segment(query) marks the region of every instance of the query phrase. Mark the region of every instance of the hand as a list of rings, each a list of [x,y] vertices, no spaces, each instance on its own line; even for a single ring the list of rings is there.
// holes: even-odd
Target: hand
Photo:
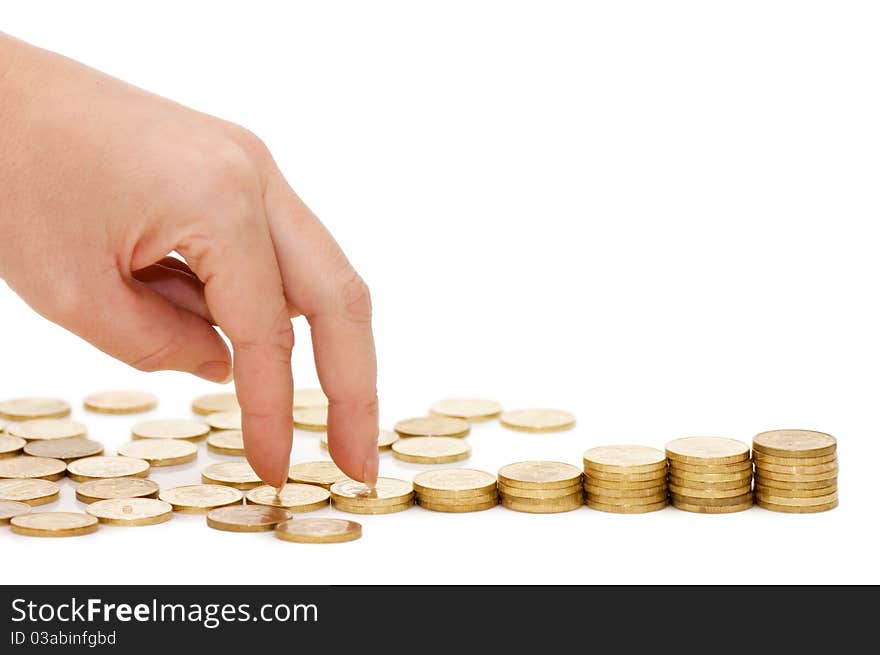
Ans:
[[[265,146],[254,135],[237,126],[157,97],[69,60],[0,34],[0,276],[40,314],[72,331],[109,354],[141,370],[179,369],[216,382],[234,377],[241,409],[246,456],[261,479],[276,486],[286,482],[292,434],[291,317],[303,313],[310,323],[319,380],[330,400],[328,431],[331,456],[348,476],[373,484],[378,473],[376,371],[369,291],[325,228],[288,185]],[[234,368],[229,353],[214,324],[228,336],[234,350]],[[168,257],[176,251],[185,261]]]

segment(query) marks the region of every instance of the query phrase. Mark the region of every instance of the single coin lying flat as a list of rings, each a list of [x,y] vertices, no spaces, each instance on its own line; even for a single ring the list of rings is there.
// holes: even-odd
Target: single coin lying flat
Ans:
[[[87,427],[80,422],[62,418],[45,418],[25,421],[12,426],[7,430],[8,434],[28,440],[48,440],[65,439],[79,437],[85,437],[87,433]]]
[[[53,440],[40,440],[28,442],[24,449],[24,453],[31,456],[52,458],[68,462],[85,457],[100,455],[104,452],[103,446],[100,442],[78,437]]]
[[[380,430],[377,440],[377,446],[378,450],[389,450],[395,442],[399,440],[400,437],[394,432],[389,430]],[[320,436],[320,444],[325,450],[329,448],[328,438],[326,432]]]
[[[14,533],[26,536],[43,537],[67,537],[84,535],[96,531],[98,527],[98,520],[94,517],[84,513],[68,512],[36,512],[15,517],[10,520],[10,527]]]
[[[489,420],[499,416],[502,411],[501,405],[493,400],[473,398],[448,398],[435,403],[429,408],[430,414],[460,419],[472,422]]]
[[[139,422],[132,429],[132,435],[133,439],[178,440],[198,440],[210,434],[210,426],[204,423],[187,419],[162,419]]]
[[[394,430],[402,437],[426,437],[430,436],[465,437],[470,431],[470,424],[460,419],[441,416],[427,416],[402,420],[395,425]]]
[[[31,506],[23,502],[4,500],[0,500],[0,525],[8,525],[11,519],[29,513],[31,510]]]
[[[173,510],[170,504],[160,500],[148,498],[118,498],[97,501],[88,505],[85,512],[98,519],[101,523],[120,526],[142,526],[159,524],[169,520],[172,516]]]
[[[196,445],[188,441],[169,439],[147,439],[130,442],[119,447],[118,454],[127,457],[141,459],[156,467],[171,466],[192,462],[196,459],[198,452]]]
[[[141,459],[119,456],[95,456],[75,460],[67,465],[67,474],[73,481],[84,482],[95,479],[130,477],[145,477],[149,474],[150,464]]]
[[[207,525],[213,529],[235,532],[257,532],[274,530],[277,525],[291,518],[291,513],[283,508],[258,505],[237,505],[213,509],[207,515]]]
[[[175,487],[160,492],[159,499],[171,504],[174,510],[181,513],[203,514],[214,508],[242,503],[243,496],[242,492],[232,487],[212,484],[201,484]]]
[[[22,479],[39,478],[51,481],[58,480],[63,477],[67,466],[65,462],[56,459],[40,457],[33,457],[26,454],[13,457],[0,459],[0,478],[15,478]]]
[[[252,489],[262,484],[261,480],[245,459],[213,464],[202,470],[202,483],[224,485],[245,490]]]
[[[239,411],[240,407],[235,393],[217,393],[203,395],[194,399],[192,403],[192,411],[197,414],[202,415],[209,415],[215,413],[233,411]]]
[[[574,415],[566,411],[554,409],[526,409],[502,413],[500,417],[501,424],[510,429],[528,432],[551,432],[567,430],[574,427],[576,420]]]
[[[2,434],[0,437],[0,459],[17,456],[20,455],[27,442],[23,439],[18,437],[10,436],[7,434]]]
[[[301,462],[290,467],[289,472],[289,480],[292,482],[317,485],[328,489],[335,483],[340,481],[350,479],[331,461],[327,460],[325,461],[317,461]]]
[[[438,464],[454,462],[466,459],[471,455],[471,449],[461,438],[451,437],[412,437],[399,440],[393,444],[392,451],[395,458],[408,462],[424,464]]]
[[[59,498],[60,488],[55,482],[39,479],[0,479],[0,500],[23,502],[31,506],[38,506],[53,502]]]
[[[77,500],[86,503],[92,503],[97,501],[124,498],[155,498],[159,492],[159,485],[154,481],[142,478],[124,478],[114,478],[98,479],[82,483],[77,487],[75,492]]]
[[[205,420],[208,426],[214,430],[236,430],[240,431],[242,429],[241,420],[241,412],[237,410],[214,413],[207,416]]]
[[[62,399],[39,397],[23,397],[0,401],[0,417],[14,421],[25,421],[30,419],[47,418],[60,418],[69,415],[71,410],[70,404]]]
[[[119,390],[117,391],[104,391],[91,394],[84,399],[84,408],[97,413],[118,414],[126,414],[147,412],[155,408],[159,402],[153,394],[136,391]]]
[[[347,542],[359,539],[362,535],[362,525],[356,522],[340,519],[306,517],[308,518],[295,518],[279,524],[276,528],[275,533],[278,538],[287,541],[299,543],[338,543]]]
[[[315,485],[296,483],[287,483],[279,490],[269,485],[264,485],[251,490],[245,495],[248,503],[285,508],[294,513],[302,513],[317,510],[329,505],[330,499],[330,493],[326,488]]]
[[[232,456],[244,456],[245,452],[244,450],[243,435],[240,430],[221,430],[213,432],[209,435],[206,443],[208,450],[217,454]]]

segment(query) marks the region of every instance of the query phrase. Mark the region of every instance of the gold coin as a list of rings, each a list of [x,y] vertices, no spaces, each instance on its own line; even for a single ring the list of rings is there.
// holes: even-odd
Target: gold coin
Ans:
[[[313,388],[294,389],[293,400],[293,410],[308,408],[325,408],[329,406],[329,401],[327,397],[321,389]]]
[[[235,393],[217,393],[203,395],[196,398],[192,401],[192,411],[197,414],[202,415],[209,415],[215,413],[233,411],[239,411],[240,407]]]
[[[0,500],[22,502],[32,506],[38,506],[53,502],[59,498],[60,488],[55,482],[39,479],[0,479]]]
[[[668,503],[666,499],[650,504],[628,505],[618,505],[610,504],[594,501],[588,497],[586,501],[587,507],[595,510],[609,513],[628,514],[637,514],[653,512],[664,509]]]
[[[766,455],[758,451],[753,450],[753,458],[756,465],[760,465],[769,464],[785,466],[806,466],[824,464],[837,461],[837,455],[836,451],[824,456],[814,457],[779,457],[770,455]]]
[[[463,513],[481,511],[494,507],[498,505],[498,501],[497,497],[482,502],[474,503],[463,503],[455,502],[451,503],[426,500],[420,497],[418,501],[418,505],[428,510],[449,513]]]
[[[702,489],[710,491],[725,490],[734,489],[746,486],[750,484],[750,480],[748,478],[722,482],[707,482],[690,480],[670,475],[668,480],[668,484],[691,489]]]
[[[570,511],[578,508],[583,505],[583,496],[580,492],[551,501],[547,500],[522,499],[503,495],[501,497],[501,504],[509,509],[516,511],[530,513],[554,513]]]
[[[24,448],[24,453],[32,456],[52,458],[68,462],[81,458],[103,454],[104,450],[103,445],[98,442],[78,437],[64,439],[30,441]]]
[[[227,411],[225,412],[220,412],[208,415],[205,420],[207,424],[211,429],[218,430],[234,430],[241,431],[242,427],[241,422],[241,411]]]
[[[214,508],[238,504],[242,503],[243,495],[241,491],[232,487],[212,484],[201,484],[175,487],[160,492],[159,499],[171,504],[174,510],[181,513],[196,514],[203,514]]]
[[[159,485],[151,480],[140,478],[109,478],[92,480],[78,485],[75,492],[77,500],[84,503],[91,503],[103,500],[126,498],[157,498],[159,491]]]
[[[757,503],[759,507],[772,511],[787,513],[817,513],[827,511],[838,507],[838,500],[822,505],[816,505],[804,507],[800,506],[782,505],[770,503],[759,499]]]
[[[800,482],[781,481],[765,477],[760,475],[755,475],[755,485],[790,490],[813,490],[826,488],[837,485],[837,476],[826,479],[812,481]]]
[[[288,483],[278,491],[273,486],[265,485],[250,490],[246,495],[247,502],[255,504],[285,508],[294,513],[303,513],[317,510],[330,504],[330,491],[320,486],[297,483]]]
[[[170,520],[173,512],[172,507],[168,502],[150,498],[117,498],[115,499],[100,500],[90,504],[86,508],[86,512],[98,519],[101,523],[120,526],[142,526],[158,524]]]
[[[349,505],[356,504],[364,506],[378,506],[391,505],[411,501],[413,497],[413,485],[409,482],[394,478],[379,477],[374,488],[369,487],[363,483],[347,479],[334,483],[330,489],[331,497],[334,504],[338,502]]]
[[[413,489],[421,496],[430,497],[436,501],[443,499],[453,500],[497,494],[496,477],[489,473],[477,470],[460,468],[445,468],[447,469],[432,470],[417,474],[413,480]]]
[[[501,468],[498,473],[498,481],[506,486],[530,489],[555,489],[566,488],[576,484],[580,484],[582,475],[580,470],[576,467],[565,463],[549,461],[525,461],[507,465]]]
[[[118,456],[95,456],[75,460],[67,465],[67,475],[73,480],[79,482],[85,482],[93,479],[106,478],[133,477],[145,477],[149,474],[150,464],[142,459]]]
[[[597,479],[585,474],[584,481],[584,485],[597,488],[628,491],[633,490],[646,490],[666,486],[666,479],[659,479],[636,482],[619,482]]]
[[[594,471],[625,474],[648,473],[659,470],[666,471],[666,455],[658,449],[635,445],[611,445],[597,447],[586,451],[583,455],[585,472]]]
[[[118,454],[123,456],[145,460],[152,466],[158,467],[178,465],[194,461],[197,457],[198,451],[197,446],[190,442],[170,439],[150,439],[130,442],[119,447]]]
[[[132,428],[132,438],[137,439],[147,439],[166,440],[170,439],[185,440],[197,440],[209,435],[210,428],[207,424],[187,419],[165,419],[140,422]]]
[[[26,536],[45,537],[64,537],[84,535],[96,531],[98,527],[98,520],[94,517],[84,513],[64,512],[37,512],[16,517],[10,520],[11,529],[15,533]]]
[[[389,450],[396,441],[400,438],[395,432],[387,430],[380,430],[377,440],[377,446],[378,450]],[[322,448],[329,449],[328,438],[325,432],[320,438],[320,444]]]
[[[349,478],[331,461],[326,461],[317,461],[301,462],[290,467],[289,472],[289,481],[308,484],[314,484],[328,489],[335,483]]]
[[[376,506],[345,502],[333,499],[333,507],[337,510],[348,513],[370,515],[387,514],[394,513],[410,509],[413,505],[413,499],[404,502],[390,505],[380,505]]]
[[[666,455],[670,460],[696,464],[707,464],[716,465],[732,463],[748,460],[750,455],[749,446],[741,441],[727,438],[715,437],[687,437],[671,441],[666,446]]]
[[[274,530],[278,524],[288,520],[292,516],[290,512],[279,507],[273,507],[261,505],[237,505],[217,508],[208,512],[206,519],[209,527],[219,530],[235,532],[258,532]]]
[[[794,466],[778,465],[764,463],[756,464],[756,470],[769,473],[779,473],[791,475],[801,475],[805,474],[809,475],[826,473],[832,471],[836,472],[840,469],[837,461],[827,463],[815,465]]]
[[[50,418],[48,419],[35,419],[22,422],[12,426],[7,430],[8,434],[28,440],[49,440],[85,437],[87,433],[87,427],[79,422],[67,419]]]
[[[683,503],[693,505],[721,507],[722,506],[737,506],[751,501],[753,496],[750,490],[735,496],[720,498],[710,498],[690,496],[690,495],[671,492],[670,497],[675,503]]]
[[[671,483],[668,488],[671,493],[692,498],[700,498],[715,499],[735,497],[751,492],[751,484],[745,485],[740,487],[731,489],[717,489],[709,490],[676,485]]]
[[[294,426],[299,429],[310,431],[326,431],[327,425],[328,409],[323,407],[306,407],[296,409],[293,418]]]
[[[275,530],[276,537],[282,540],[299,543],[338,543],[351,541],[359,539],[362,534],[362,526],[356,522],[340,519],[308,517],[304,518],[295,518],[279,524]]]
[[[0,459],[17,456],[20,455],[23,448],[27,442],[21,438],[4,434],[0,436]]]
[[[31,506],[25,503],[16,501],[0,500],[0,525],[8,525],[11,519],[17,516],[21,516],[30,512],[31,510]]]
[[[599,494],[587,493],[587,499],[603,504],[610,505],[623,505],[628,506],[649,505],[665,501],[668,493],[664,492],[645,497],[627,497],[607,496]]]
[[[425,437],[430,436],[463,437],[470,432],[470,424],[460,419],[440,416],[429,416],[409,419],[399,421],[393,429],[402,437]]]
[[[502,408],[498,402],[492,400],[471,398],[451,398],[436,402],[430,407],[429,412],[434,415],[456,418],[472,422],[488,420],[500,415]]]
[[[740,473],[752,471],[752,461],[750,460],[729,464],[719,465],[712,465],[694,464],[671,460],[669,469],[688,473],[719,474]]]
[[[752,473],[751,469],[729,473],[695,473],[688,471],[683,471],[671,466],[669,475],[682,480],[704,483],[718,483],[738,481],[746,481],[752,479]]]
[[[753,440],[753,448],[764,454],[787,458],[804,457],[814,458],[829,455],[835,452],[837,447],[835,438],[825,433],[807,430],[791,429],[766,431],[755,436]]]
[[[12,399],[0,402],[0,417],[15,421],[26,421],[30,419],[47,418],[61,418],[70,414],[71,408],[69,403],[61,399],[37,397],[25,397]]]
[[[762,480],[773,480],[781,482],[791,482],[798,483],[822,481],[837,478],[839,470],[836,468],[823,473],[811,474],[786,474],[763,470],[759,470],[755,475]]]
[[[63,477],[67,465],[62,460],[24,455],[13,457],[0,460],[0,478],[17,478],[22,479],[39,478],[51,481],[58,480]]]
[[[611,473],[603,471],[588,470],[585,474],[591,479],[595,479],[611,482],[638,482],[665,479],[667,474],[666,467],[655,471],[642,473]]]
[[[446,437],[413,437],[399,440],[392,446],[393,457],[403,461],[422,464],[439,464],[459,461],[469,458],[471,451],[470,447],[460,438]]]
[[[581,492],[582,487],[578,482],[569,487],[558,489],[526,489],[515,487],[511,487],[499,481],[498,486],[498,490],[502,495],[514,498],[545,499],[555,499],[564,497]]]
[[[214,432],[208,436],[207,443],[207,449],[212,452],[223,455],[236,456],[242,456],[245,454],[243,440],[243,433],[239,430],[223,430]]]
[[[694,513],[711,514],[722,514],[739,512],[750,509],[754,504],[752,498],[738,505],[700,505],[692,503],[687,503],[673,499],[672,505],[677,509]]]
[[[262,484],[261,480],[245,459],[212,464],[202,470],[202,483],[224,485],[244,490],[252,489]]]
[[[792,489],[774,488],[756,484],[755,489],[756,494],[789,498],[813,498],[827,495],[837,491],[837,484],[818,489]]]
[[[122,390],[123,391],[107,391],[94,393],[84,398],[84,407],[88,410],[99,413],[120,414],[140,413],[149,411],[155,408],[158,403],[157,399],[154,395],[142,392]]]
[[[821,496],[805,498],[796,498],[781,496],[777,496],[760,492],[756,494],[756,498],[760,501],[776,505],[808,507],[827,504],[838,500],[838,492],[835,490],[834,492]]]
[[[0,433],[1,433],[5,430],[6,426],[6,425],[5,421],[1,420],[0,421]]]
[[[664,495],[665,496],[667,489],[665,482],[661,485],[643,489],[617,489],[600,487],[586,483],[582,486],[589,496],[614,497],[631,499]]]
[[[575,416],[568,412],[555,409],[526,409],[507,412],[503,413],[500,417],[501,424],[510,429],[528,432],[550,432],[566,430],[575,427]]]

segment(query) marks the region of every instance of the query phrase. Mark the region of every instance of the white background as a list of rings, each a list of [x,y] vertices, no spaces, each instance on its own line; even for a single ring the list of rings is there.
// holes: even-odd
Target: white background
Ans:
[[[246,125],[267,141],[292,184],[335,234],[373,290],[383,427],[424,412],[432,401],[451,395],[485,395],[512,407],[555,406],[577,413],[577,429],[556,435],[521,435],[490,424],[474,429],[468,466],[490,470],[527,457],[579,462],[586,447],[629,442],[660,446],[674,437],[713,434],[749,440],[758,431],[781,427],[812,427],[838,436],[841,467],[839,509],[820,515],[785,515],[757,509],[725,517],[696,515],[670,509],[650,515],[617,516],[584,509],[561,515],[525,515],[499,508],[471,515],[444,515],[415,508],[401,514],[361,518],[365,536],[350,545],[307,546],[280,542],[270,534],[230,534],[207,529],[203,517],[179,516],[159,527],[102,529],[93,536],[63,540],[28,539],[0,531],[4,583],[321,583],[880,582],[876,555],[880,453],[880,336],[878,239],[880,124],[878,11],[874,3],[758,2],[394,2],[230,3],[6,2],[0,29],[75,58],[158,93]],[[85,416],[80,398],[99,388],[130,387],[154,391],[162,398],[156,416],[188,416],[190,398],[213,387],[177,373],[137,374],[40,318],[4,286],[0,291],[0,397],[37,394],[67,397],[111,454],[139,417]],[[307,328],[297,321],[296,383],[315,385]],[[220,458],[203,452],[197,464],[154,472],[161,486],[198,481],[198,468]],[[314,432],[295,437],[294,461],[324,457]],[[402,464],[382,454],[381,473],[409,478],[424,467]],[[75,507],[72,484],[64,482],[63,501],[45,509]]]

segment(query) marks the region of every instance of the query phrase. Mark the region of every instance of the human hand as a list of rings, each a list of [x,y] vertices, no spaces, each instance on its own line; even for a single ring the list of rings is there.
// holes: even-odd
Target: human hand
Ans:
[[[150,94],[57,55],[30,46],[0,33],[0,275],[33,309],[115,357],[143,371],[183,370],[213,381],[227,381],[233,373],[241,409],[246,456],[263,481],[277,486],[286,482],[292,435],[292,390],[291,356],[294,340],[290,317],[303,313],[311,325],[316,364],[322,387],[330,400],[328,426],[330,452],[337,465],[352,478],[373,484],[378,473],[376,371],[369,291],[330,234],[288,185],[262,141],[242,128]],[[234,368],[228,349],[213,325],[224,331],[234,349]],[[185,263],[168,255],[179,252]]]

